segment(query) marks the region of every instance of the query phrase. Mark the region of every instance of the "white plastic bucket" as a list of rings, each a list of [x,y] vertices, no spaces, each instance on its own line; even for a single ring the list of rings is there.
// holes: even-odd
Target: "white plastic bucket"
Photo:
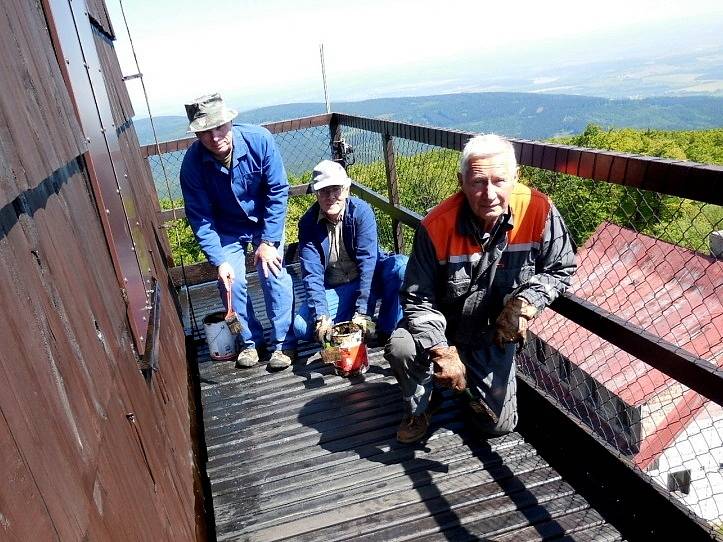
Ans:
[[[236,356],[236,345],[235,337],[230,331],[225,321],[225,313],[224,311],[209,314],[204,318],[203,323],[207,342],[211,359],[219,361],[234,359]]]

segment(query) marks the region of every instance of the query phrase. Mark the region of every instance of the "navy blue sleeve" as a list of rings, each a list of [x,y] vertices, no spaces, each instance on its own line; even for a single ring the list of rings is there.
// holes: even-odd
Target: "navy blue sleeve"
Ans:
[[[298,224],[299,246],[299,252],[303,283],[307,296],[307,301],[317,319],[324,315],[329,316],[324,285],[324,267],[322,263],[321,245],[318,236],[319,229],[314,217],[319,213],[314,211],[315,205],[303,215]]]
[[[371,287],[378,256],[378,243],[376,219],[371,207],[360,199],[357,203],[354,221],[356,244],[356,262],[358,266],[360,293],[356,303],[356,312],[360,314],[366,314]]]

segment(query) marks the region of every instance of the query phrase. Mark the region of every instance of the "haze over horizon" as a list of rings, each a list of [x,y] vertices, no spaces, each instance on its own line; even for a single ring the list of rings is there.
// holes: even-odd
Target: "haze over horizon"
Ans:
[[[145,3],[140,0],[123,0],[125,10],[154,115],[184,115],[182,104],[205,92],[219,91],[231,105],[243,111],[284,103],[324,102],[318,47],[324,41],[330,102],[355,101],[376,98],[488,91],[557,93],[616,98],[698,94],[723,97],[723,4],[709,0],[693,0],[688,3],[610,0],[605,10],[592,14],[570,1],[489,7],[487,12],[472,2],[451,1],[441,9],[437,3],[400,1],[389,7],[380,0],[373,0],[362,5],[333,3],[322,0],[304,6],[289,0],[274,0],[261,4],[221,0],[201,13],[191,1]],[[137,72],[129,52],[123,19],[116,3],[108,3],[117,36],[116,46],[124,75]],[[148,116],[138,80],[127,83],[138,117]],[[486,13],[493,21],[515,21],[509,25],[475,24]]]

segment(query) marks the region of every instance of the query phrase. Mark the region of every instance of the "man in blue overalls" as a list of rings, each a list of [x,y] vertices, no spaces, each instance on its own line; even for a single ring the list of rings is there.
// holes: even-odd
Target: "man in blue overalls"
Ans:
[[[186,152],[181,168],[180,177],[187,218],[203,252],[218,271],[219,290],[225,306],[227,288],[231,289],[233,306],[242,325],[241,349],[236,362],[236,367],[251,367],[259,361],[257,349],[264,344],[263,330],[255,315],[247,289],[245,261],[249,243],[252,248],[269,320],[272,324],[271,338],[267,348],[271,355],[269,366],[276,369],[287,368],[291,362],[290,354],[296,343],[291,327],[293,312],[293,291],[291,278],[282,265],[284,226],[288,195],[288,182],[279,151],[270,132],[259,126],[232,123],[238,112],[226,107],[218,93],[204,96],[185,106],[190,124],[189,131],[195,133],[198,139]]]
[[[314,167],[312,174],[312,188],[318,201],[299,220],[299,250],[302,273],[307,299],[295,319],[294,326],[297,338],[308,340],[312,338],[321,343],[330,342],[333,323],[351,320],[363,329],[368,338],[383,344],[394,330],[402,314],[399,297],[399,290],[404,277],[407,256],[382,253],[379,249],[375,216],[369,204],[349,194],[351,181],[341,164],[326,159]],[[377,322],[372,321],[377,300],[381,300]]]

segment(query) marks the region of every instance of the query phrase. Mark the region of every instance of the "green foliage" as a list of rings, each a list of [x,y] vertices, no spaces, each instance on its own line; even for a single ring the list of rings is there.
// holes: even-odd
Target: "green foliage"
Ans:
[[[521,181],[550,195],[564,217],[577,243],[582,245],[603,221],[609,221],[654,237],[699,251],[707,252],[709,232],[723,228],[723,207],[618,185],[590,180],[523,166],[521,170]],[[553,140],[558,143],[676,159],[685,159],[723,165],[723,129],[700,131],[670,132],[631,129],[607,130],[590,124],[580,135]],[[434,149],[406,156],[397,151],[395,164],[401,205],[422,214],[458,189],[457,173],[459,153],[444,149]],[[168,232],[176,262],[192,263],[205,260],[185,220],[171,222]],[[382,195],[387,196],[386,171],[382,160],[365,163],[357,163],[349,168],[349,175],[358,182]],[[286,243],[298,241],[298,221],[315,200],[313,194],[289,198],[286,225]],[[381,246],[388,251],[393,247],[392,219],[375,208]],[[292,185],[308,182],[310,171],[289,177]],[[182,206],[182,199],[160,201],[162,209]],[[405,249],[411,248],[413,231],[404,227]]]
[[[551,196],[568,223],[576,241],[582,244],[602,221],[606,220],[651,236],[698,251],[707,252],[709,233],[723,227],[723,207],[643,190],[587,180],[567,175],[555,174],[532,168],[523,168],[523,179]],[[664,131],[621,129],[605,130],[591,123],[580,135],[554,139],[558,143],[672,159],[697,161],[702,163],[723,164],[723,129],[700,131]]]
[[[199,246],[188,223],[187,219],[183,218],[173,220],[169,221],[165,224],[172,250],[173,259],[175,264],[180,265],[182,261],[184,265],[205,261],[205,256],[201,251]],[[183,199],[160,198],[160,204],[161,210],[167,210],[183,207]]]

